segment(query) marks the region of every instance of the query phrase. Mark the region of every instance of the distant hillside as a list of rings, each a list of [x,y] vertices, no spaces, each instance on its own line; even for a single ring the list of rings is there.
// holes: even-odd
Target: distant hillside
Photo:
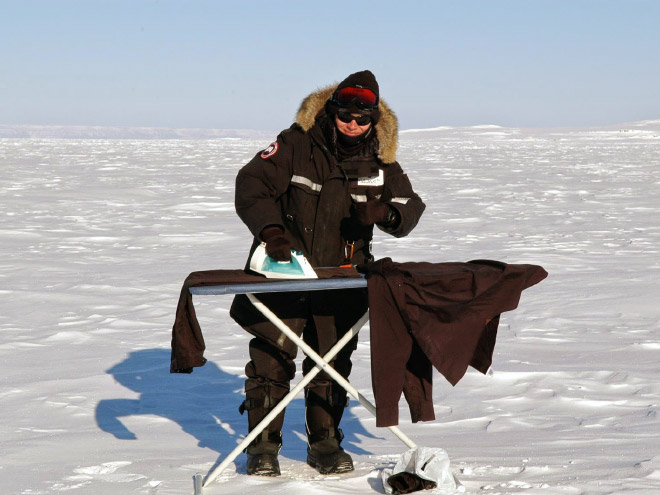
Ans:
[[[242,129],[219,129],[148,127],[88,126],[10,125],[0,125],[0,138],[82,139],[181,139],[185,140],[210,139],[246,138],[274,140],[278,131]],[[503,127],[495,125],[479,125],[462,127],[442,126],[431,128],[401,130],[401,137],[412,139],[427,139],[435,137],[447,137],[454,134],[471,135],[498,135],[502,136],[551,132],[573,132],[577,131],[588,132],[627,133],[657,137],[660,133],[660,120],[646,120],[614,125],[572,128],[525,128]]]
[[[211,139],[234,138],[274,139],[278,134],[274,131],[266,131],[239,129],[181,129],[158,127],[116,127],[94,126],[56,126],[34,125],[0,125],[0,138],[28,138],[59,139]]]
[[[554,127],[550,128],[530,127],[503,127],[495,125],[480,125],[460,127],[442,126],[431,128],[401,130],[402,139],[415,140],[425,140],[439,138],[457,138],[475,136],[514,137],[521,137],[535,135],[555,135],[568,133],[585,136],[602,136],[606,134],[612,137],[628,137],[651,138],[656,139],[660,137],[660,120],[647,120],[642,121],[600,126],[568,127]]]

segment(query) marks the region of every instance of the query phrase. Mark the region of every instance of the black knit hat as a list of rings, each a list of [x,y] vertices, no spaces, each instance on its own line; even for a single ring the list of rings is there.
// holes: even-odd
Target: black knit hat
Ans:
[[[355,113],[366,114],[371,116],[374,124],[377,122],[380,116],[380,111],[378,107],[379,91],[379,85],[373,73],[368,70],[364,70],[352,74],[345,78],[336,88],[326,106],[327,112],[332,115],[336,114],[339,108]],[[348,87],[368,89],[374,93],[377,99],[375,105],[369,108],[365,108],[362,106],[358,106],[355,102],[349,106],[339,104],[336,99],[337,93],[342,89]]]
[[[364,71],[357,72],[350,75],[339,84],[336,91],[346,87],[360,87],[369,89],[374,92],[376,96],[379,96],[379,85],[373,73],[368,70],[362,70]]]

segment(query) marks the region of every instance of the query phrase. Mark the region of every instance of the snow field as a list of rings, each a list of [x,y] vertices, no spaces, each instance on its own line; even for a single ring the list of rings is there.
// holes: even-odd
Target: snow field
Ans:
[[[196,307],[206,338],[209,363],[189,376],[168,374],[170,331],[181,284],[192,270],[243,267],[251,238],[232,210],[235,172],[272,139],[243,137],[239,139],[0,139],[0,358],[5,368],[0,380],[0,485],[6,494],[192,494],[192,474],[209,470],[246,432],[246,420],[238,414],[249,337],[228,318],[229,297],[196,297]],[[402,132],[399,159],[428,208],[416,230],[403,240],[376,235],[375,255],[402,261],[464,261],[480,258],[542,265],[550,274],[544,282],[524,292],[519,309],[503,315],[493,367],[487,376],[472,371],[453,389],[438,374],[434,386],[436,422],[410,425],[403,400],[401,429],[420,445],[445,448],[468,494],[652,494],[660,492],[660,452],[658,445],[660,319],[658,305],[660,224],[657,213],[660,178],[660,121],[648,121],[610,128],[529,130],[483,126]],[[305,464],[303,401],[300,397],[287,408],[281,479],[247,478],[242,457],[205,494],[331,494],[382,493],[377,474],[406,448],[353,400],[344,420],[345,446],[357,462],[355,474],[323,478]],[[368,329],[362,331],[351,381],[370,398]]]

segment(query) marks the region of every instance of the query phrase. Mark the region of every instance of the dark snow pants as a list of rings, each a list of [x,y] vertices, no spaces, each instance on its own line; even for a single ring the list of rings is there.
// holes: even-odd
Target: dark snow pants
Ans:
[[[248,411],[249,430],[253,429],[261,420],[287,393],[296,370],[295,359],[299,348],[287,338],[251,304],[245,295],[237,295],[232,304],[231,315],[241,326],[254,336],[249,345],[250,360],[245,367],[247,378],[245,386],[246,399],[240,409]],[[366,289],[339,290],[258,294],[258,298],[313,349],[322,356],[348,331],[367,310],[368,306]],[[320,372],[305,389],[307,434],[310,443],[334,436],[340,436],[338,426],[347,403],[345,390],[334,382],[326,373]],[[358,339],[356,335],[337,355],[331,363],[332,367],[344,377],[348,377],[352,369],[351,355],[357,345]],[[256,441],[281,442],[281,430],[284,417],[283,411]],[[307,374],[314,366],[314,361],[306,356],[302,364],[303,374]]]

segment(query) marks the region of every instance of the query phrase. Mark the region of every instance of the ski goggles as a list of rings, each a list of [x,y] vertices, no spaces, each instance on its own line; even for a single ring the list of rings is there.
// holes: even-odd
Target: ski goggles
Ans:
[[[360,126],[368,125],[371,121],[371,115],[359,115],[355,116],[350,113],[346,112],[337,112],[336,117],[342,122],[347,124],[354,120],[355,120],[356,124]]]
[[[337,91],[333,94],[332,101],[341,107],[348,107],[354,105],[364,110],[376,108],[378,105],[379,98],[374,92],[369,89],[357,86],[348,86]]]

